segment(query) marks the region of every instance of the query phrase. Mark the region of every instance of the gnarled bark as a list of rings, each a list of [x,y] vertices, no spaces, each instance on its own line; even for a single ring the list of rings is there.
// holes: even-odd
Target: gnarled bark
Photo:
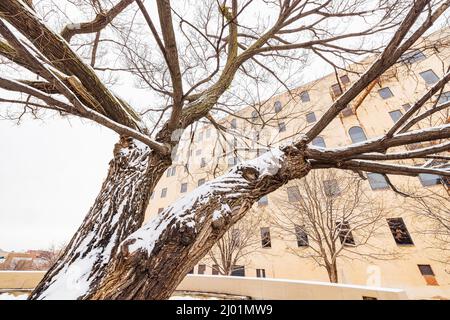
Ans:
[[[203,185],[191,193],[180,199],[127,238],[121,246],[118,253],[108,271],[104,281],[90,298],[95,299],[168,299],[187,273],[211,248],[220,237],[237,221],[242,218],[252,205],[261,197],[275,190],[290,180],[305,176],[309,170],[309,164],[305,161],[302,150],[290,147],[282,150],[274,150],[254,160],[248,161],[231,169],[228,173]]]
[[[105,275],[106,268],[116,254],[119,244],[142,225],[151,192],[161,176],[170,164],[170,158],[161,158],[155,153],[150,151],[148,147],[134,144],[131,140],[121,138],[121,142],[116,145],[114,158],[110,163],[108,175],[102,186],[101,190],[87,216],[62,255],[31,294],[29,299],[81,299],[95,291]]]

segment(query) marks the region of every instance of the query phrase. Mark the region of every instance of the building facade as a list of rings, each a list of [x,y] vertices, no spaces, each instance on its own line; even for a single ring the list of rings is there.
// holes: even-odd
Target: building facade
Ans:
[[[369,58],[360,63],[349,66],[346,71],[331,74],[285,93],[274,96],[263,102],[243,108],[231,115],[226,115],[226,111],[216,124],[207,124],[193,128],[184,135],[174,158],[174,164],[167,171],[152,194],[146,217],[157,215],[166,207],[187,193],[242,161],[253,158],[273,148],[300,138],[302,132],[316,122],[324,112],[358,77],[370,64],[373,58]],[[358,254],[337,259],[338,278],[340,283],[405,289],[410,298],[450,298],[450,275],[449,252],[430,234],[422,232],[422,228],[430,222],[416,210],[410,210],[409,199],[392,190],[392,186],[418,194],[429,191],[444,197],[449,197],[448,180],[432,175],[422,175],[418,177],[390,176],[391,185],[380,176],[371,174],[362,183],[363,189],[386,208],[382,223],[375,237],[370,240],[370,250],[387,250],[396,254],[388,259],[365,258]],[[340,147],[382,135],[435,83],[446,73],[450,65],[450,29],[443,29],[419,41],[414,49],[407,52],[399,62],[373,83],[352,102],[311,144],[319,147]],[[250,214],[262,217],[254,231],[259,240],[248,249],[250,253],[235,264],[232,274],[238,276],[279,278],[320,281],[330,281],[326,270],[313,259],[303,258],[296,253],[309,251],[308,245],[294,233],[286,234],[277,231],[271,223],[271,216],[280,214],[279,200],[295,198],[288,190],[289,185],[259,200]],[[430,119],[416,123],[415,128],[427,127],[431,124],[446,123],[450,120],[447,107]],[[217,266],[206,256],[191,272],[198,274],[217,274]],[[431,108],[450,101],[450,85],[431,100],[424,108]],[[411,165],[423,165],[424,159],[408,160]],[[408,150],[426,146],[426,144],[406,146]],[[358,232],[352,234],[352,241],[358,242]],[[441,208],[443,212],[450,214],[450,208]],[[369,250],[362,245],[354,250]],[[406,147],[399,147],[392,150],[400,152]],[[217,130],[217,126],[226,130]],[[397,236],[401,233],[407,236]]]

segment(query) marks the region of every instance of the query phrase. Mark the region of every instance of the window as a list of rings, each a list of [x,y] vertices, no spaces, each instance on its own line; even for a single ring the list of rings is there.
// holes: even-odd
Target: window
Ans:
[[[324,148],[326,148],[326,146],[325,142],[323,138],[319,136],[315,138],[311,141],[312,145]]]
[[[199,142],[203,140],[203,132],[199,132],[197,136],[197,137],[196,141]]]
[[[349,134],[351,139],[353,143],[363,142],[363,141],[367,140],[367,138],[362,128],[357,126],[356,126],[349,129]]]
[[[287,187],[288,201],[291,202],[297,202],[301,200],[301,195],[298,187],[296,186],[289,186],[291,187]]]
[[[181,184],[180,193],[186,193],[187,191],[187,183],[183,183]]]
[[[403,115],[401,111],[399,110],[396,110],[389,112],[389,114],[394,123],[396,123]]]
[[[231,124],[231,128],[236,129],[237,127],[237,120],[236,119],[232,119]]]
[[[199,149],[197,150],[196,151],[196,156],[197,156],[201,155],[202,151],[203,150]]]
[[[432,85],[439,81],[439,80],[438,76],[434,73],[434,71],[430,69],[431,70],[429,70],[419,73],[421,77],[425,80],[426,84],[431,85]]]
[[[198,267],[198,274],[205,274],[206,269],[206,265],[202,264],[199,264]]]
[[[388,224],[395,241],[397,245],[414,245],[414,244],[410,235],[402,218],[391,218],[386,220]]]
[[[233,265],[231,273],[231,276],[240,276],[245,277],[245,268],[244,266],[234,265]]]
[[[256,269],[256,276],[259,278],[265,278],[266,276],[265,269]]]
[[[420,272],[426,281],[427,285],[432,285],[437,286],[438,284],[437,279],[436,281],[435,275],[430,265],[419,264],[418,267]]]
[[[189,172],[189,165],[187,162],[184,166],[184,172],[187,173]]]
[[[261,240],[262,248],[271,248],[271,242],[270,231],[268,227],[264,227],[260,229],[261,235]]]
[[[161,191],[161,198],[165,198],[167,195],[167,188],[163,188]]]
[[[450,101],[450,91],[446,91],[448,92],[445,92],[440,95],[438,100],[438,104],[442,104],[446,102]]]
[[[374,173],[368,173],[367,175],[370,186],[372,190],[389,189],[389,186],[385,178],[382,174]]]
[[[200,186],[204,184],[205,183],[205,179],[203,178],[201,179],[199,179],[198,182],[198,186]]]
[[[231,241],[233,245],[233,247],[239,247],[241,238],[240,235],[240,229],[236,228],[233,228],[231,231]]]
[[[258,206],[264,206],[268,205],[268,197],[266,196],[264,196],[260,198],[258,202]]]
[[[336,222],[336,224],[339,234],[339,238],[342,245],[355,245],[354,237],[353,236],[350,227],[349,223],[346,221],[342,222]]]
[[[154,190],[153,192],[152,190],[150,197],[150,199],[153,199],[155,194]]]
[[[393,97],[393,94],[389,87],[385,87],[380,89],[379,88],[378,92],[380,96],[384,99],[389,99],[387,98]]]
[[[219,265],[213,265],[212,268],[212,275],[218,275],[220,274],[219,269],[220,271]]]
[[[194,272],[194,268],[192,269],[187,273],[189,274],[193,274]]]
[[[309,112],[311,113],[306,114],[306,119],[307,123],[312,123],[316,121],[316,117],[314,112]]]
[[[295,231],[297,242],[297,246],[300,247],[304,247],[309,245],[308,238],[308,236],[303,226],[295,225]]]
[[[333,93],[334,98],[335,97],[340,96],[342,94],[342,90],[340,84],[338,83],[331,85],[331,89]]]
[[[165,208],[158,208],[158,214],[162,212],[164,209]]]
[[[200,167],[203,168],[206,166],[206,162],[205,158],[201,158],[201,160]]]
[[[237,158],[238,157],[232,157],[228,158],[228,166],[229,168],[234,166],[238,163]]]
[[[278,125],[279,129],[279,132],[285,132],[286,130],[286,126],[284,122],[280,122]]]
[[[438,184],[440,184],[441,180],[440,176],[432,174],[428,174],[424,173],[426,174],[419,174],[419,178],[422,185],[426,187],[426,186],[430,186]]]
[[[252,120],[254,121],[258,120],[258,112],[257,111],[253,111],[252,114]]]
[[[326,196],[330,197],[337,196],[340,194],[340,189],[337,180],[333,179],[329,180],[324,180],[323,183],[324,191]]]
[[[174,176],[176,173],[176,167],[174,166],[175,167],[170,167],[167,171],[167,172],[166,176],[169,177]]]
[[[412,106],[408,103],[404,104],[403,103],[402,108],[405,110],[403,111],[408,111],[411,107]]]
[[[343,117],[347,117],[355,114],[355,113],[352,107],[348,106],[346,106],[341,112],[341,114]]]
[[[281,111],[282,107],[282,106],[280,101],[276,101],[274,104],[274,109],[275,113],[277,113]]]
[[[308,102],[310,101],[310,97],[308,91],[304,91],[300,93],[300,98],[302,102]]]
[[[342,75],[344,76],[340,76],[340,80],[342,84],[346,84],[350,83],[350,79],[349,79],[348,75]]]
[[[420,61],[426,58],[426,57],[422,52],[422,51],[416,49],[416,50],[409,51],[403,54],[401,58],[401,61],[404,63],[409,63],[409,64]]]

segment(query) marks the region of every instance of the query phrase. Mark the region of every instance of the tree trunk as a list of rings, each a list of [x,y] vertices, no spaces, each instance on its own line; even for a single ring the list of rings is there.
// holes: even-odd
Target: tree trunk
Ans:
[[[332,263],[326,266],[326,267],[330,282],[334,283],[338,283],[339,282],[337,269],[337,265],[336,263]]]
[[[204,184],[191,193],[180,199],[131,235],[120,247],[117,256],[109,267],[104,280],[96,292],[89,297],[93,299],[168,299],[186,275],[211,248],[220,237],[247,212],[255,201],[278,188],[290,180],[305,176],[309,170],[309,164],[305,162],[302,152],[295,148],[287,148],[272,156],[269,152],[254,160],[246,162],[235,167],[223,176]]]
[[[114,147],[114,158],[110,163],[108,175],[102,186],[101,190],[84,221],[58,260],[47,273],[31,295],[29,299],[81,299],[86,298],[96,291],[105,274],[106,268],[116,254],[119,244],[131,234],[142,226],[150,195],[163,173],[170,165],[170,157],[163,159],[143,145],[137,145],[128,139],[121,138],[120,142]]]

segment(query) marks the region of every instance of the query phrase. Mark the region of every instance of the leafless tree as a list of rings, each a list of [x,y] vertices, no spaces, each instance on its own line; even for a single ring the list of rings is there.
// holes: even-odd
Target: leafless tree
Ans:
[[[230,275],[233,270],[234,266],[247,264],[248,260],[248,256],[255,252],[257,249],[261,247],[261,238],[258,232],[262,224],[262,215],[252,209],[248,214],[235,224],[216,243],[212,249],[208,252],[207,259],[212,262],[211,267],[217,271],[220,275]]]
[[[345,174],[332,170],[322,171],[314,171],[304,178],[288,185],[284,189],[288,195],[287,199],[284,195],[276,199],[272,219],[273,227],[283,236],[288,235],[297,239],[298,248],[288,247],[289,252],[297,256],[301,259],[312,259],[317,265],[326,269],[330,282],[339,282],[338,261],[360,259],[388,259],[396,257],[395,251],[390,252],[373,244],[373,240],[379,234],[380,228],[385,226],[388,210],[384,207],[382,202],[378,202],[364,190],[361,178],[354,174]]]
[[[64,23],[75,17],[54,1],[2,0],[0,4],[0,54],[7,62],[6,68],[14,67],[16,77],[0,76],[0,87],[12,94],[2,96],[2,102],[21,107],[19,115],[49,110],[61,115],[89,119],[120,134],[107,177],[93,206],[58,261],[49,271],[30,297],[34,299],[50,298],[64,291],[66,297],[84,299],[167,299],[185,275],[211,248],[224,233],[245,215],[255,201],[291,180],[303,178],[312,170],[327,168],[403,175],[436,174],[448,177],[450,173],[444,166],[413,166],[403,162],[394,163],[385,161],[440,156],[449,150],[450,124],[421,129],[414,126],[422,115],[428,117],[449,106],[447,102],[431,111],[424,108],[450,79],[449,72],[424,94],[384,136],[340,148],[319,149],[309,145],[342,111],[401,58],[447,10],[450,2],[425,0],[407,1],[382,0],[308,1],[297,0],[275,1],[242,1],[234,0],[197,2],[191,1],[172,3],[168,0],[157,0],[154,4],[137,0],[98,1],[82,0],[66,1],[86,17],[86,22]],[[316,56],[338,68],[337,59],[350,60],[370,52],[376,54],[376,59],[342,95],[333,102],[319,120],[296,137],[292,143],[265,153],[256,160],[242,163],[224,175],[205,184],[167,208],[157,217],[142,225],[150,195],[166,169],[171,166],[182,132],[202,121],[215,121],[218,107],[232,114],[240,105],[247,104],[246,97],[251,87],[238,84],[271,82],[291,89],[290,78],[295,78],[296,61],[301,63],[305,52]],[[141,85],[157,95],[152,106],[143,110],[135,108],[114,93],[106,84],[113,71],[118,76],[126,72],[138,77]],[[392,148],[427,141],[437,141],[431,146],[407,152],[391,152]],[[109,64],[108,53],[116,54],[124,64]],[[370,39],[381,39],[379,45],[367,47]],[[223,218],[212,221],[213,212],[220,212]],[[67,286],[76,274],[76,285]],[[343,45],[345,38],[356,46]],[[355,31],[349,26],[364,26]],[[289,79],[282,79],[282,74],[289,74]]]

